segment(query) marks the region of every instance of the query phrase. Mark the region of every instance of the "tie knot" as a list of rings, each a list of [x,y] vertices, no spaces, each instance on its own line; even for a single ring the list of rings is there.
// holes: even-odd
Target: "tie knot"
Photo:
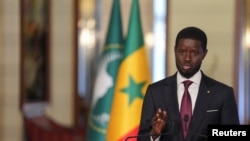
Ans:
[[[183,81],[185,89],[186,88],[188,88],[193,82],[189,80],[185,80],[186,81]]]

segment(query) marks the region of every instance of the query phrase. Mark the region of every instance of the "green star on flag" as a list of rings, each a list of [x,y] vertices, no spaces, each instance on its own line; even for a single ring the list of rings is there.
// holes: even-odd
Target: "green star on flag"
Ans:
[[[137,98],[143,99],[144,97],[143,92],[142,94],[142,90],[143,86],[147,83],[146,82],[138,83],[136,83],[134,79],[130,76],[129,77],[129,86],[126,88],[122,89],[122,92],[126,93],[128,95],[129,99],[129,104],[130,106],[132,102]]]

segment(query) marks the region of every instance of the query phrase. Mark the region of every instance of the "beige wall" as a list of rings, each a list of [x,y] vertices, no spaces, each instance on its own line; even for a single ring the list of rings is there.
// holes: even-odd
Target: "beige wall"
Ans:
[[[1,100],[0,107],[1,119],[0,123],[1,123],[0,129],[1,131],[1,135],[0,140],[6,141],[10,141],[14,140],[19,141],[21,136],[22,127],[21,118],[19,110],[19,75],[19,48],[20,50],[19,43],[19,16],[18,18],[19,6],[17,1],[11,0],[5,0],[1,2],[1,13],[2,17],[1,26],[1,34],[2,34],[0,42],[1,52],[1,80],[2,84],[1,88]]]
[[[73,14],[74,10],[74,6],[73,5],[74,1],[70,0],[50,0],[51,4],[51,34],[50,32],[51,40],[51,48],[50,52],[51,56],[50,55],[51,80],[50,84],[51,96],[48,109],[47,108],[45,112],[51,117],[57,121],[63,124],[68,125],[73,125],[73,114],[74,102],[73,100],[75,96],[74,91],[73,85],[74,77],[74,56],[75,58],[74,51],[74,39],[73,35],[75,34],[74,28],[75,29]]]
[[[207,34],[208,38],[208,53],[204,61],[202,66],[202,70],[208,75],[229,85],[233,86],[234,54],[234,34],[235,4],[235,0],[204,1],[196,0],[190,0],[186,1],[180,0],[170,0],[169,5],[168,22],[169,24],[168,29],[169,35],[167,43],[168,45],[168,53],[169,57],[168,60],[169,62],[168,75],[176,71],[175,64],[173,49],[174,45],[175,37],[178,31],[187,26],[195,26],[199,27],[204,30]]]
[[[3,68],[3,51],[2,45],[3,41],[1,40],[4,38],[0,38],[0,73],[0,78],[3,78],[3,69],[2,70],[1,68]],[[3,3],[4,2],[0,1],[0,37],[3,37],[4,33],[3,35],[3,27],[2,29],[3,21],[3,14],[2,10],[3,12],[2,7]],[[3,103],[3,79],[0,79],[0,103]],[[3,108],[1,104],[0,106],[0,127],[3,127],[2,126],[3,124],[3,116],[2,118],[3,112]],[[2,129],[3,128],[0,128],[0,138],[2,135]]]

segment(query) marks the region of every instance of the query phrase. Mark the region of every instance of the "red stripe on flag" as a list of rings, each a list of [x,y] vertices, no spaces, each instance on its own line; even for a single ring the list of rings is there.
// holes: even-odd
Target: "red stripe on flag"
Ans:
[[[125,141],[126,139],[127,138],[131,136],[137,136],[138,135],[139,127],[138,125],[137,127],[132,130],[123,136],[119,141]],[[126,141],[137,141],[137,138],[132,138],[130,139]]]

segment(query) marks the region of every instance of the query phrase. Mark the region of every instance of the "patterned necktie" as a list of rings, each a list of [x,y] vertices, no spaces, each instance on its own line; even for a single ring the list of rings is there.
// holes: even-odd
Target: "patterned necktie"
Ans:
[[[185,140],[186,138],[186,136],[188,132],[189,125],[191,120],[192,112],[192,104],[190,95],[188,91],[188,88],[193,82],[189,80],[187,80],[183,82],[184,84],[185,89],[184,92],[182,99],[180,113],[181,115],[182,127],[184,138]]]

